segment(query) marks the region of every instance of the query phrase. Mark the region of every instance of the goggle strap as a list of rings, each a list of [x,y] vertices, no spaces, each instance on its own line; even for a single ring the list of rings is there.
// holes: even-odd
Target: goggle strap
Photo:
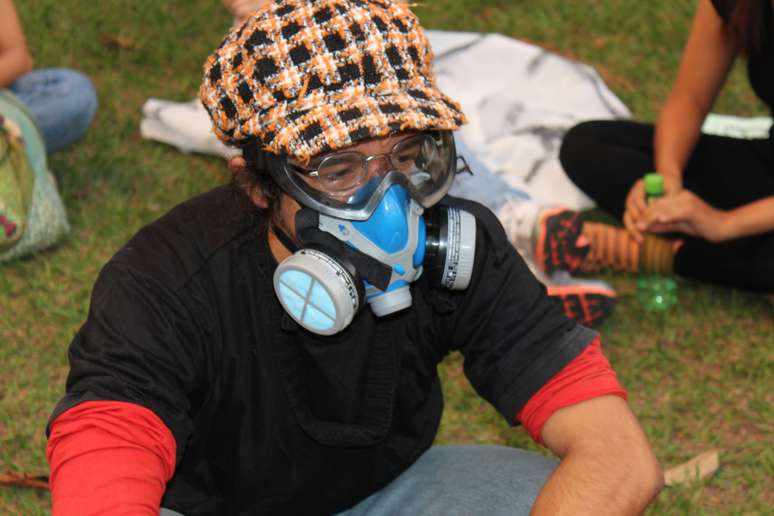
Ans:
[[[467,174],[473,175],[473,172],[464,156],[462,155],[457,155],[456,160],[457,160],[456,164],[457,166],[456,170],[456,174],[469,173]]]

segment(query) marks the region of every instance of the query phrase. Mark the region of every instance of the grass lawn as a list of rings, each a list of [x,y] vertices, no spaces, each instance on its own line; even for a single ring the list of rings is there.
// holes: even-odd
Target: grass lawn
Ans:
[[[180,201],[229,179],[224,164],[217,159],[180,154],[172,148],[141,140],[138,130],[141,104],[150,96],[180,100],[190,99],[198,87],[203,59],[217,44],[230,23],[218,0],[134,0],[130,1],[40,0],[16,2],[38,67],[65,66],[81,69],[94,79],[101,105],[92,130],[82,142],[50,159],[68,209],[73,232],[56,250],[0,267],[0,471],[46,472],[44,424],[62,392],[67,371],[66,348],[87,314],[90,289],[102,264],[138,229]],[[721,448],[721,470],[712,478],[693,485],[665,490],[648,512],[652,514],[768,514],[774,506],[773,385],[774,353],[774,310],[765,298],[736,291],[680,282],[680,307],[667,317],[644,312],[633,300],[633,279],[612,274],[605,277],[621,292],[616,316],[602,327],[606,351],[629,393],[631,402],[664,465],[677,464],[708,448]],[[683,0],[425,0],[416,8],[426,27],[497,32],[522,38],[593,64],[638,118],[652,120],[671,83],[695,2]],[[448,404],[438,442],[491,442],[535,448],[521,429],[511,429],[473,393],[461,372],[461,357],[451,355],[442,369]],[[765,113],[745,83],[743,70],[737,68],[715,111],[747,115]],[[0,514],[48,514],[49,495],[36,491],[0,488]]]

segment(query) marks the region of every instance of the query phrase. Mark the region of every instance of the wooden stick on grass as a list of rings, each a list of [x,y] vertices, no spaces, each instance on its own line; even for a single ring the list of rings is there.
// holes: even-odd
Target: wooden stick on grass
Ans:
[[[48,477],[44,475],[33,475],[22,473],[7,472],[5,473],[0,473],[0,486],[31,488],[46,490],[49,490]]]

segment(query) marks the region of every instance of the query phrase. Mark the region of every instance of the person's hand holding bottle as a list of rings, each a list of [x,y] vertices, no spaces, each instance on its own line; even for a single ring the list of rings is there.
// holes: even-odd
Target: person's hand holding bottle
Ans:
[[[646,202],[646,195],[645,191],[644,180],[640,179],[634,183],[627,196],[625,204],[625,209],[623,217],[623,223],[629,233],[635,241],[642,244],[643,238],[642,233],[649,230],[650,223],[648,221],[653,219],[659,208],[650,208]],[[673,174],[662,174],[664,178],[664,197],[658,201],[675,198],[679,193],[683,191],[682,183],[679,175]]]
[[[710,242],[716,243],[774,230],[774,196],[761,199],[730,210],[722,210],[711,205],[689,190],[684,189],[675,194],[666,196],[653,202],[643,213],[641,222],[637,229],[655,233],[680,233],[704,239]]]
[[[668,194],[650,204],[642,214],[642,218],[636,223],[636,229],[642,232],[663,233],[680,233],[697,237],[716,243],[731,238],[731,217],[729,212],[715,208],[690,191],[683,189],[674,194]]]

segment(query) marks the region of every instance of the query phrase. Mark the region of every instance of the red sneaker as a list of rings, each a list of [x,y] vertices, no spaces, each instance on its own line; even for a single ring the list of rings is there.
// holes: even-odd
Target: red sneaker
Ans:
[[[572,273],[579,270],[590,250],[589,241],[581,234],[583,226],[579,212],[563,208],[554,208],[542,211],[537,221],[535,251],[535,260],[539,268],[544,272],[550,275],[557,271],[563,270]]]
[[[547,286],[548,295],[561,301],[566,316],[585,326],[593,327],[599,324],[613,313],[616,300],[616,293],[603,282],[576,280],[572,283],[562,284],[554,284]]]

